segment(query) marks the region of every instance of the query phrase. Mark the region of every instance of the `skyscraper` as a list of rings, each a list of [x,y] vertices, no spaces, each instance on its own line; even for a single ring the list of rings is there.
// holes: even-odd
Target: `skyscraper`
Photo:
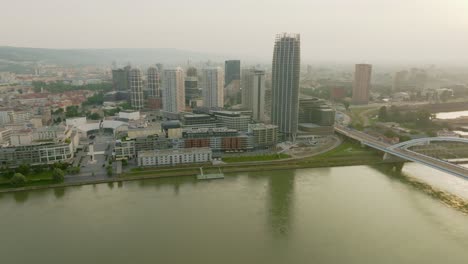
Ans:
[[[276,36],[273,55],[272,72],[272,103],[271,120],[273,124],[278,126],[278,130],[282,133],[285,138],[294,140],[297,132],[298,124],[299,92],[300,62],[300,34],[293,34],[283,33]]]
[[[160,81],[160,76],[158,68],[154,67],[149,67],[147,73],[147,80],[148,92],[148,96],[151,98],[161,98]]]
[[[129,76],[130,67],[128,66],[122,69],[113,69],[112,72],[113,89],[116,91],[122,91],[127,92],[129,89],[128,74]]]
[[[184,71],[179,67],[178,67],[174,69],[165,69],[163,73],[162,79],[163,83],[163,95],[162,93],[163,101],[163,110],[167,112],[173,113],[177,113],[185,111],[185,96],[184,75]]]
[[[185,102],[187,106],[192,106],[191,102],[194,100],[201,98],[201,94],[198,88],[198,78],[197,69],[193,67],[191,67],[187,69],[187,75],[185,79]]]
[[[260,70],[249,69],[243,71],[242,76],[242,105],[244,108],[252,110],[253,114],[253,119],[259,122],[265,122],[265,72]]]
[[[226,61],[225,62],[225,69],[224,84],[226,88],[233,80],[240,80],[240,60],[228,60]]]
[[[367,104],[369,101],[369,97],[370,83],[371,77],[372,65],[368,64],[355,64],[355,75],[353,87],[352,103],[357,104]]]
[[[224,78],[222,69],[218,67],[213,68],[206,68],[202,70],[203,95],[203,103],[204,107],[213,108],[222,108],[224,105],[224,99],[223,95],[224,93],[223,82],[223,78]]]
[[[224,96],[224,102],[227,104],[234,105],[240,103],[241,99],[240,83],[241,81],[240,66],[240,60],[226,60],[225,63],[225,68],[224,89],[225,87]]]
[[[144,107],[143,94],[143,85],[141,71],[138,69],[131,69],[129,72],[128,81],[129,79],[130,97],[130,103],[131,107],[138,110],[143,108]]]

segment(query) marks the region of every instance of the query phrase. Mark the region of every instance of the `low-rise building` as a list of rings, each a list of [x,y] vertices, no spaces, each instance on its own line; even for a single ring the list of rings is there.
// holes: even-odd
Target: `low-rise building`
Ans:
[[[251,116],[243,115],[239,112],[229,111],[213,111],[213,113],[216,118],[221,124],[222,126],[240,131],[244,131],[244,132],[248,131],[248,124],[252,122],[252,120]]]
[[[46,164],[52,164],[56,162],[69,162],[74,156],[72,143],[43,143],[39,144],[32,144],[19,146],[1,147],[0,150],[0,163],[2,166],[15,167],[25,164],[33,165]]]
[[[201,163],[210,162],[212,159],[212,153],[211,149],[207,148],[191,148],[187,149],[170,149],[166,150],[146,151],[140,151],[138,154],[138,166],[171,166],[180,164]]]
[[[250,133],[253,137],[253,143],[256,148],[265,148],[273,146],[278,142],[278,126],[274,125],[270,125],[259,123],[261,124],[249,124],[249,129],[248,127],[249,135]]]

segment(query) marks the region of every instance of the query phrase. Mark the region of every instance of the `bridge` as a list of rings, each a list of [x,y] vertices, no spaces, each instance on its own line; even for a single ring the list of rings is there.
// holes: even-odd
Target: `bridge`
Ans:
[[[381,151],[385,153],[384,159],[389,157],[389,155],[405,160],[415,162],[458,177],[468,180],[468,168],[443,160],[412,151],[408,147],[439,141],[448,142],[455,142],[468,143],[467,139],[444,137],[438,137],[417,139],[403,142],[395,145],[391,145],[363,132],[351,129],[347,127],[336,125],[334,130],[338,133],[358,141],[362,144]]]

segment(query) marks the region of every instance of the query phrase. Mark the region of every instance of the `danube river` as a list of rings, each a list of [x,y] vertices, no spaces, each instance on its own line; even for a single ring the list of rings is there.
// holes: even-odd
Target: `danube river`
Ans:
[[[197,181],[190,177],[159,179],[110,185],[106,184],[0,195],[1,234],[0,239],[1,263],[9,264],[28,263],[65,263],[69,264],[88,263],[325,263],[461,263],[468,264],[468,217],[393,177],[367,166],[355,166],[287,171],[244,173],[229,175],[223,180]]]

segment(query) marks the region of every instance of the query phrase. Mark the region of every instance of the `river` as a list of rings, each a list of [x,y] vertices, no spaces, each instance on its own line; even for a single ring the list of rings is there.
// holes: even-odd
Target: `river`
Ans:
[[[198,181],[191,177],[172,178],[44,190],[0,195],[0,211],[2,230],[0,237],[1,264],[43,263],[114,263],[299,263],[468,263],[468,217],[409,185],[372,167],[354,166],[269,172],[242,173],[229,175],[224,180]],[[406,172],[410,173],[415,168],[410,166]]]
[[[454,112],[446,112],[436,113],[436,118],[439,119],[453,119],[461,117],[468,117],[468,111],[456,111]]]

